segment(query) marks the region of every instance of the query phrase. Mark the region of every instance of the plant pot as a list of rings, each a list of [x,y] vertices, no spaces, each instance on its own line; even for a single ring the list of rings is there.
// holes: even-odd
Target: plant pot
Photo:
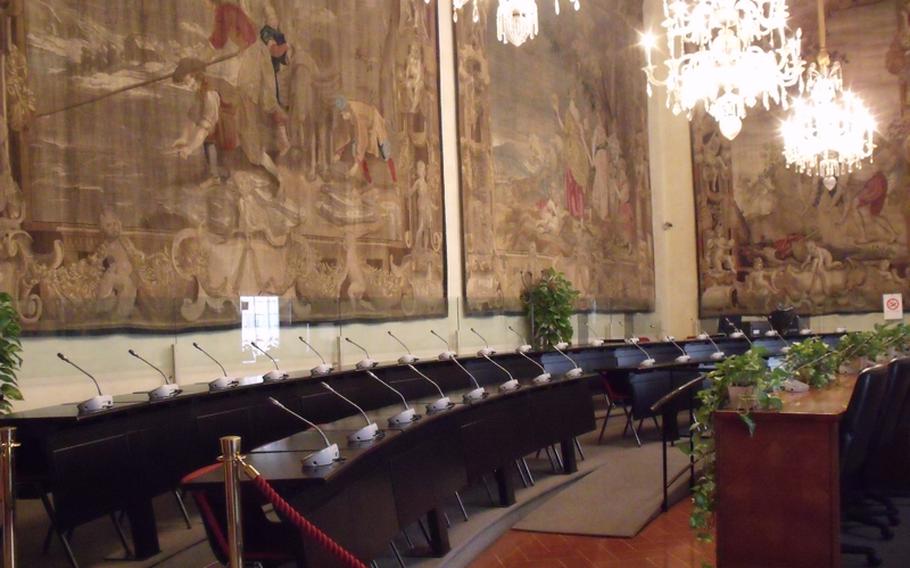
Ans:
[[[753,409],[757,401],[754,395],[754,386],[727,386],[730,403],[730,407],[739,410],[749,410]]]
[[[848,374],[858,374],[864,369],[872,365],[872,363],[867,357],[858,357],[845,362],[844,362],[839,370],[841,373]]]

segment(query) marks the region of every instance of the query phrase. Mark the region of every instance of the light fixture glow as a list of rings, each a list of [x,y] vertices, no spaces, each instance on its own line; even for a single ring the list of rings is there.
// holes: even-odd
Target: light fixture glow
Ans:
[[[503,43],[509,43],[518,46],[535,37],[539,31],[538,9],[536,0],[499,0],[497,10],[497,39]],[[472,19],[475,24],[480,18],[478,0],[453,0],[453,21],[457,23],[459,11],[469,3],[472,3]],[[580,10],[581,5],[580,0],[569,0],[575,11]],[[554,0],[554,7],[556,15],[560,15],[560,0]],[[424,0],[427,5],[431,0]]]
[[[789,11],[785,0],[663,0],[664,18],[662,25],[666,33],[668,56],[664,63],[668,72],[666,79],[658,80],[652,58],[655,41],[646,34],[641,39],[646,52],[646,64],[643,69],[648,79],[647,92],[651,97],[653,84],[667,88],[667,106],[675,115],[684,112],[690,120],[697,103],[703,103],[706,111],[718,121],[722,134],[731,140],[740,132],[747,110],[761,101],[765,109],[769,109],[772,102],[787,107],[787,88],[796,84],[802,73],[804,64],[800,56],[801,29],[788,38],[786,27]]]

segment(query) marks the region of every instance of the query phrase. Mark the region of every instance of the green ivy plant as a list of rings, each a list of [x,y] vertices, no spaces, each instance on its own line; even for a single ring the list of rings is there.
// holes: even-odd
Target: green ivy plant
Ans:
[[[691,427],[691,446],[681,445],[683,451],[692,455],[696,462],[702,464],[699,476],[693,488],[693,510],[690,517],[690,525],[696,532],[699,540],[710,541],[716,487],[714,473],[714,433],[713,423],[714,413],[728,403],[728,386],[752,386],[757,409],[776,410],[781,408],[782,402],[777,393],[786,377],[786,372],[779,368],[771,371],[766,362],[767,350],[761,347],[753,347],[744,354],[730,357],[718,363],[715,370],[706,375],[708,386],[697,393],[699,404],[694,413],[694,421]],[[739,416],[752,435],[755,429],[755,423],[748,411],[740,411]]]
[[[18,313],[15,309],[13,299],[8,293],[0,292],[0,396],[0,413],[7,414],[12,408],[12,401],[23,399],[17,383],[17,374],[22,364],[21,349],[21,327]]]
[[[564,274],[551,268],[542,271],[540,278],[522,293],[522,301],[531,323],[534,339],[538,347],[546,348],[563,341],[571,342],[573,331],[570,319],[575,311],[575,303],[580,294]]]
[[[834,380],[838,367],[837,352],[817,336],[803,341],[793,343],[785,357],[783,367],[796,379],[808,385],[812,388],[822,388],[828,385]]]

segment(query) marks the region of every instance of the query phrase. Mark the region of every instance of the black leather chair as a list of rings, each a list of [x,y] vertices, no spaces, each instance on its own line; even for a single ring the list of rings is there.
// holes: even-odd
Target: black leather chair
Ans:
[[[853,394],[841,422],[840,443],[840,469],[841,497],[844,518],[851,521],[856,521],[879,527],[883,537],[887,538],[891,531],[884,522],[879,523],[861,510],[864,493],[863,475],[877,427],[888,385],[887,376],[887,366],[875,366],[862,371],[857,380]],[[859,546],[842,543],[841,548],[842,553],[865,555],[870,566],[877,566],[882,562],[874,548],[867,546]]]

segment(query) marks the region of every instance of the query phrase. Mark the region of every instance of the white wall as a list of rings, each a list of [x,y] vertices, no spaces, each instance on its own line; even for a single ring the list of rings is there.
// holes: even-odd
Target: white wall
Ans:
[[[357,349],[343,341],[344,336],[365,344],[375,359],[391,362],[400,354],[400,347],[386,333],[389,329],[403,339],[417,356],[432,357],[443,348],[442,343],[428,334],[431,328],[450,340],[453,348],[465,353],[477,350],[483,342],[468,330],[475,327],[499,350],[512,349],[518,340],[508,329],[508,325],[526,334],[526,318],[511,316],[468,318],[462,314],[460,296],[463,287],[458,152],[457,146],[451,0],[439,0],[443,164],[447,237],[448,313],[446,317],[394,323],[298,326],[282,328],[279,347],[274,353],[285,370],[309,369],[319,360],[296,339],[301,334],[336,364],[351,365],[363,356]],[[217,367],[191,347],[195,340],[223,362],[230,375],[251,374],[269,369],[268,361],[240,352],[240,333],[237,329],[162,336],[127,334],[74,337],[25,338],[20,385],[26,400],[15,405],[17,410],[81,400],[94,394],[91,383],[56,358],[59,350],[97,376],[107,394],[122,394],[146,390],[158,385],[157,375],[127,354],[131,347],[184,384],[210,379],[219,374]],[[601,334],[609,327],[615,337],[631,333],[653,337],[668,334],[684,337],[694,333],[697,310],[697,285],[694,206],[688,124],[684,117],[674,117],[666,108],[659,88],[649,103],[649,132],[656,281],[656,311],[634,317],[595,315],[590,324]],[[811,324],[818,331],[829,331],[842,325],[852,329],[865,329],[882,320],[880,314],[863,316],[814,318]],[[645,27],[659,31],[661,0],[645,0]],[[575,317],[576,339],[588,338],[587,330],[578,328],[587,318]],[[460,25],[472,25],[467,17]]]

